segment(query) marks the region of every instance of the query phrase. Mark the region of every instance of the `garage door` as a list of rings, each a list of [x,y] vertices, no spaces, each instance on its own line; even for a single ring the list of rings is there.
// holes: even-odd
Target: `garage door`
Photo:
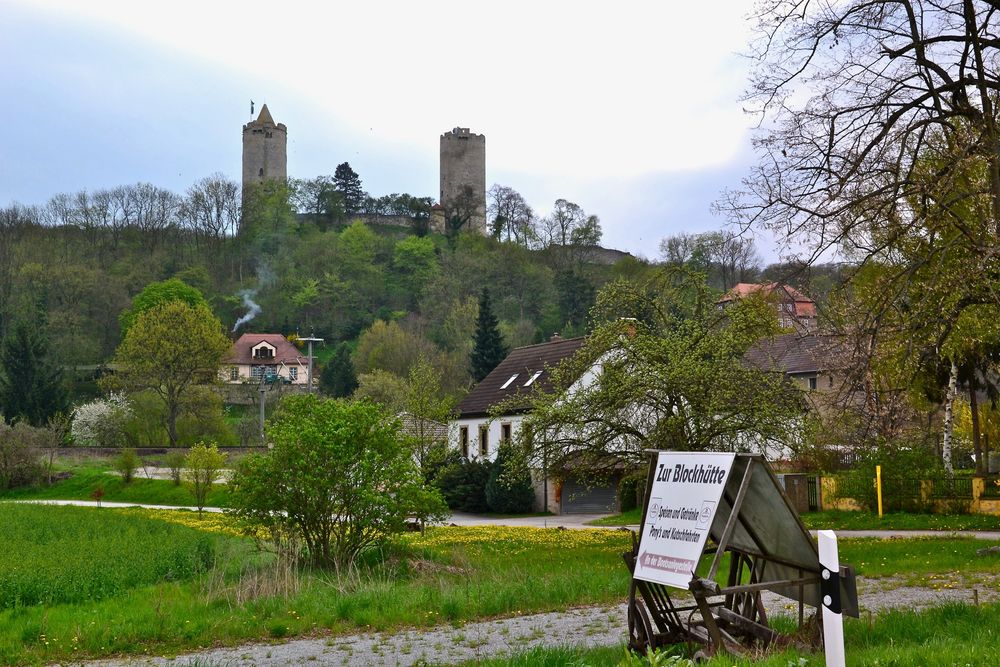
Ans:
[[[590,486],[586,483],[571,477],[564,484],[562,492],[562,513],[566,514],[599,513],[613,513],[617,511],[616,492],[616,484],[606,484],[602,485],[596,484]]]

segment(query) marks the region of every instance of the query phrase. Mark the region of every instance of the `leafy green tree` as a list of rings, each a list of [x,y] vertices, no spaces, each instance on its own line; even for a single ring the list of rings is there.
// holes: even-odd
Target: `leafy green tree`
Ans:
[[[714,295],[697,276],[678,276],[664,270],[646,284],[618,280],[601,290],[594,311],[606,313],[651,312],[651,323],[594,317],[599,322],[579,352],[551,371],[552,389],[536,389],[529,401],[531,414],[524,420],[521,436],[532,460],[554,470],[569,462],[584,469],[607,470],[619,464],[629,468],[644,465],[649,447],[701,451],[759,448],[771,445],[797,446],[792,426],[803,414],[799,395],[779,374],[744,362],[744,354],[758,339],[778,332],[772,309],[761,299],[745,299],[723,313],[716,308]],[[592,370],[593,379],[569,391],[570,387]]]
[[[139,315],[168,301],[180,301],[192,307],[209,307],[201,292],[197,289],[176,278],[172,278],[166,281],[150,283],[138,294],[134,297],[131,307],[122,312],[119,318],[123,337],[127,334],[128,330]]]
[[[62,372],[50,359],[45,339],[39,331],[22,321],[14,326],[0,349],[0,412],[7,421],[24,420],[35,427],[45,426],[53,416],[67,411],[68,401],[62,378]]]
[[[472,377],[477,383],[485,378],[508,355],[508,350],[502,338],[499,328],[497,319],[493,312],[488,289],[483,287],[479,302],[479,310],[474,338],[474,346],[470,357]]]
[[[361,374],[358,378],[358,386],[353,395],[356,400],[367,400],[382,406],[388,413],[399,414],[404,408],[406,392],[406,380],[392,372],[379,369],[375,369],[368,373]]]
[[[170,446],[176,446],[178,441],[177,422],[185,397],[199,386],[217,381],[221,361],[231,349],[231,342],[223,333],[220,321],[204,306],[193,307],[182,301],[171,300],[151,308],[136,317],[116,353],[114,361],[117,371],[107,384],[119,384],[130,392],[150,390],[161,398],[165,406],[164,426],[167,430]]]
[[[444,516],[444,504],[436,490],[426,488],[409,450],[402,442],[399,422],[371,402],[324,399],[311,394],[285,397],[275,418],[268,423],[267,436],[273,447],[267,455],[252,455],[238,468],[231,482],[233,513],[252,534],[264,529],[298,537],[305,543],[311,563],[320,566],[349,567],[361,552],[385,542],[392,535],[403,530],[408,517],[432,519]]]
[[[347,161],[338,165],[335,170],[333,180],[336,190],[341,194],[346,215],[354,215],[362,211],[366,197],[361,181],[358,175],[351,167]]]
[[[351,349],[347,343],[341,343],[335,349],[333,354],[321,371],[319,381],[320,389],[326,394],[334,398],[343,398],[351,395],[358,386],[358,382],[351,359]]]
[[[435,439],[439,425],[446,424],[452,416],[455,403],[454,397],[445,395],[442,388],[442,370],[422,357],[410,369],[406,380],[403,408],[412,421],[411,435],[415,458],[422,472],[426,475],[431,451],[437,443]]]
[[[226,461],[226,454],[219,451],[215,443],[208,444],[200,443],[192,447],[185,458],[183,476],[195,500],[200,516],[205,505],[206,499],[214,484],[219,480]]]

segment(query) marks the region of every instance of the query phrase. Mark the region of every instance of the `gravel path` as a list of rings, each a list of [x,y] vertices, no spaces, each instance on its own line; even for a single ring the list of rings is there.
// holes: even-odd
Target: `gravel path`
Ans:
[[[540,646],[621,646],[626,640],[626,608],[621,605],[578,608],[563,612],[537,614],[428,629],[385,633],[372,633],[293,640],[278,644],[256,644],[191,653],[172,658],[152,658],[90,662],[90,667],[184,666],[215,667],[282,667],[300,664],[390,667],[407,667],[415,665],[446,665],[523,651]],[[972,586],[978,589],[980,602],[1000,601],[999,576],[980,576],[974,580],[940,579],[925,587],[903,585],[903,579],[878,579],[859,582],[862,616],[891,608],[919,609],[951,602],[973,603]],[[765,604],[770,615],[795,615],[798,605],[776,595],[765,593]]]

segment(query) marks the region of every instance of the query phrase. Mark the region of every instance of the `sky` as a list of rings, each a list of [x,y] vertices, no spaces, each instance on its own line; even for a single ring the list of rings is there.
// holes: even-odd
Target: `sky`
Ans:
[[[217,172],[240,179],[241,125],[250,120],[250,100],[267,104],[274,118],[288,127],[288,174],[302,179],[332,173],[336,165],[348,160],[371,195],[405,192],[422,196],[437,196],[439,135],[458,125],[487,136],[487,184],[500,183],[520,191],[539,214],[547,214],[556,198],[570,199],[601,219],[605,244],[654,260],[660,238],[673,234],[720,229],[726,222],[711,212],[711,204],[725,188],[736,188],[755,160],[750,143],[754,118],[743,113],[740,97],[746,85],[750,0],[720,0],[716,2],[435,2],[256,2],[1,0],[0,9],[0,149],[0,203],[42,204],[53,194],[146,181],[181,193],[198,179]],[[761,237],[757,246],[766,260],[777,259],[771,242]]]

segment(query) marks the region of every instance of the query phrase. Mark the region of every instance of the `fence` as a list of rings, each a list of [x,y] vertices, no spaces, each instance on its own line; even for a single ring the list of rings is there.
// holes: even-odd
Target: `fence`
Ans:
[[[941,476],[916,477],[882,476],[882,502],[884,511],[916,510],[938,512],[964,512],[1000,515],[1000,477],[962,476],[951,477]],[[866,509],[873,510],[876,506],[876,481],[874,473],[870,476],[855,473],[823,478],[823,509]]]

